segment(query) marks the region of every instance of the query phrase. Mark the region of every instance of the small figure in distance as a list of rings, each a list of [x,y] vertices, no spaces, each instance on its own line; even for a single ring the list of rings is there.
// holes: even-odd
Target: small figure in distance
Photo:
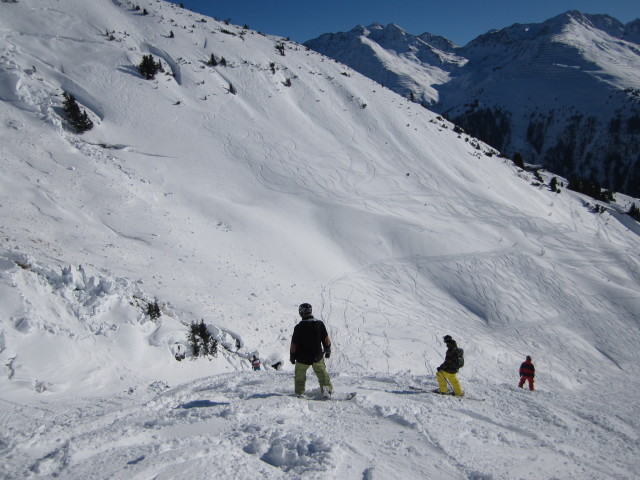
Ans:
[[[186,355],[184,351],[182,349],[181,345],[177,344],[177,349],[175,353],[175,359],[178,361],[185,359]]]
[[[253,355],[251,362],[252,367],[254,371],[258,371],[261,369],[261,365],[260,360],[256,355]]]
[[[519,371],[520,376],[520,380],[518,386],[522,389],[526,380],[529,384],[529,390],[534,392],[534,386],[535,368],[533,364],[530,356],[526,356],[526,360],[521,364]]]

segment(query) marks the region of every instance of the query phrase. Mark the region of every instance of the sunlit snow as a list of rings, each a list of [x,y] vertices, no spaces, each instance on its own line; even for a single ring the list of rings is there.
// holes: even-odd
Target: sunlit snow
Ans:
[[[635,200],[621,195],[600,214],[600,203],[562,188],[560,194],[438,116],[343,66],[287,40],[214,20],[159,0],[22,0],[0,4],[0,394],[0,477],[86,479],[258,478],[343,479],[633,479],[640,469],[640,412],[637,399],[640,332],[640,226],[624,213]],[[308,400],[293,397],[293,369],[287,358],[290,338],[301,302],[309,302],[328,327],[334,346],[327,363],[337,395],[333,401],[318,401],[318,381],[308,372]],[[451,334],[465,351],[466,364],[459,376],[467,398],[445,397],[409,388],[436,386],[434,374],[444,357],[443,335]],[[220,343],[217,358],[176,360],[177,347],[188,352],[188,325],[203,320]],[[72,93],[96,126],[80,136],[70,130],[62,114],[62,91]],[[530,354],[537,369],[535,393],[517,388],[518,366]],[[166,69],[151,80],[142,79],[136,65],[149,53]],[[254,373],[248,359],[258,354],[266,368]],[[156,320],[148,316],[148,305],[157,303],[162,313]],[[206,64],[212,54],[227,61],[227,67]],[[358,392],[353,400],[339,400],[347,392]],[[546,184],[554,174],[541,171]]]

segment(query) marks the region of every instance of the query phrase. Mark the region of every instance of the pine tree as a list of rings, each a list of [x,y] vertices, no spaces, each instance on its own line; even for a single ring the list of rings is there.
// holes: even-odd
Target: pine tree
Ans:
[[[142,61],[138,66],[139,73],[146,79],[154,79],[156,74],[157,73],[162,70],[162,66],[160,62],[156,63],[152,55],[151,54],[147,55],[143,55]]]
[[[627,211],[627,213],[633,218],[638,221],[640,221],[640,207],[638,207],[635,203],[630,206],[628,213]]]
[[[162,315],[160,308],[157,302],[158,301],[156,301],[152,303],[148,303],[147,308],[147,313],[152,320],[154,320],[158,318]]]
[[[211,54],[210,58],[208,62],[208,66],[209,65],[214,67],[218,65],[218,63],[215,58],[214,54]]]
[[[188,336],[188,341],[192,349],[192,353],[194,357],[198,357],[200,354],[200,344],[197,324],[193,323],[192,322]]]
[[[522,157],[521,153],[517,152],[513,155],[513,163],[518,167],[524,170],[525,166],[524,165],[523,157]]]
[[[80,134],[93,128],[93,123],[85,110],[81,111],[74,96],[66,92],[63,92],[64,101],[63,104],[63,110],[70,125]]]
[[[188,336],[188,341],[191,346],[193,355],[194,357],[203,356],[212,356],[216,357],[218,352],[217,350],[218,344],[217,340],[213,338],[213,337],[202,319],[200,323],[191,323],[190,330]]]
[[[198,333],[202,341],[202,349],[204,355],[210,355],[210,346],[212,337],[207,327],[204,323],[204,321],[200,321],[202,322],[198,326]]]

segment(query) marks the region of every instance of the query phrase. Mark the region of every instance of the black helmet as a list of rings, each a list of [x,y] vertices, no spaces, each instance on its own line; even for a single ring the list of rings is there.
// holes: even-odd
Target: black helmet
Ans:
[[[312,314],[312,306],[308,303],[304,303],[299,306],[299,316],[304,317]]]
[[[446,335],[445,337],[444,335],[444,339],[443,337],[445,343],[449,343],[449,342],[453,341],[453,339],[450,335]]]

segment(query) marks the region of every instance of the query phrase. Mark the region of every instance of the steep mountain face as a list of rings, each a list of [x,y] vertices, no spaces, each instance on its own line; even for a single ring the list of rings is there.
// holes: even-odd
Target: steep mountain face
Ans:
[[[400,78],[387,86],[407,96],[407,88],[397,88],[414,83],[419,86],[428,76],[413,75],[405,64],[409,63],[420,72],[436,67],[448,75],[434,78],[429,85],[437,92],[429,98],[422,96],[420,100],[429,103],[428,107],[445,115],[468,132],[507,154],[522,153],[526,162],[540,164],[561,175],[595,180],[607,188],[635,195],[640,195],[640,74],[639,20],[624,25],[612,17],[604,15],[586,15],[571,11],[540,24],[516,25],[480,36],[464,47],[453,47],[446,52],[458,60],[444,65],[424,57],[418,62],[411,55],[395,56],[396,62],[377,62],[394,73],[378,72],[372,79],[395,75]],[[306,43],[310,47],[335,58],[369,75],[362,65],[376,66],[375,60],[360,58],[358,65],[334,46],[326,34],[322,44],[314,40]],[[376,44],[387,53],[390,49],[386,38]],[[380,58],[375,48],[369,48],[370,57]],[[359,35],[361,41],[373,42],[372,37]],[[358,29],[347,34],[352,37],[358,36]]]
[[[409,34],[395,24],[390,24],[385,27],[376,23],[366,27],[358,26],[346,33],[326,34],[305,43],[306,46],[337,60],[394,91],[419,103],[432,104],[438,100],[438,93],[435,87],[448,82],[450,78],[450,72],[465,64],[466,60],[455,53],[455,45],[447,39],[426,33],[419,36]]]
[[[585,201],[566,192],[559,195],[500,157],[489,146],[454,130],[452,124],[357,73],[295,43],[210,19],[162,1],[45,0],[4,4],[0,24],[0,152],[4,168],[0,181],[0,202],[6,223],[1,226],[0,248],[23,252],[20,269],[7,252],[5,288],[13,293],[0,315],[3,343],[0,359],[9,362],[31,335],[62,330],[32,312],[38,300],[10,286],[44,281],[32,272],[50,272],[79,265],[107,283],[143,285],[147,304],[156,298],[182,324],[201,319],[274,360],[286,356],[292,306],[307,300],[325,310],[338,346],[334,364],[348,369],[356,357],[366,371],[410,369],[418,355],[439,362],[437,350],[425,352],[422,341],[406,346],[401,338],[437,338],[442,330],[465,332],[472,352],[471,338],[481,339],[512,321],[556,322],[556,315],[578,322],[565,328],[578,331],[593,312],[612,311],[611,332],[624,324],[612,324],[635,314],[634,300],[619,300],[637,287],[637,267],[626,258],[637,245],[636,225],[621,212],[630,206],[621,202],[604,215],[592,215]],[[416,51],[423,40],[410,39],[392,27],[395,49],[422,58],[437,55],[445,69],[458,62],[445,40],[423,37],[440,47]],[[73,95],[95,127],[79,136],[64,115],[62,91]],[[573,264],[586,254],[592,267],[582,288],[576,290]],[[21,354],[13,364],[17,375],[29,378],[43,372]],[[148,55],[163,69],[150,80],[137,69]],[[623,287],[612,302],[592,294],[609,288],[610,277]],[[561,298],[553,319],[540,314],[539,304]],[[247,351],[242,349],[217,368],[233,371]],[[152,344],[167,349],[175,347],[176,335],[160,335]],[[96,319],[96,330],[110,335],[118,321]],[[88,281],[53,282],[78,293]],[[496,359],[480,355],[475,364],[489,366]],[[390,360],[379,351],[404,352]],[[551,288],[543,279],[564,278]],[[389,328],[402,332],[397,338],[386,333]],[[132,298],[142,296],[134,289],[125,289]],[[362,335],[361,319],[366,317],[367,333]]]

